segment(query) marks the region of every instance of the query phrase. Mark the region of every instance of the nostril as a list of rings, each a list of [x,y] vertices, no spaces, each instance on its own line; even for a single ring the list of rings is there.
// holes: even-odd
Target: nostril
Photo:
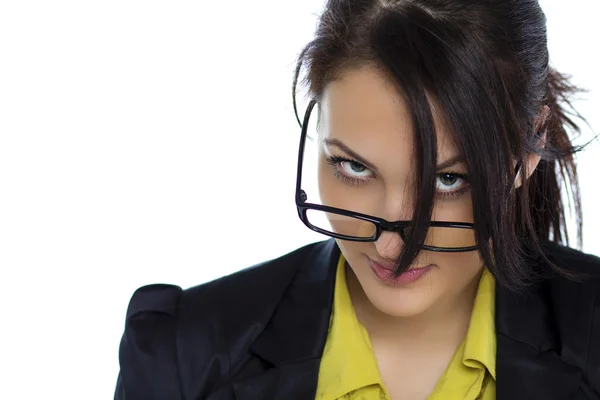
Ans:
[[[391,260],[396,260],[400,255],[403,244],[403,242],[398,233],[394,232],[383,232],[379,238],[375,243],[375,246],[379,255],[382,259]]]

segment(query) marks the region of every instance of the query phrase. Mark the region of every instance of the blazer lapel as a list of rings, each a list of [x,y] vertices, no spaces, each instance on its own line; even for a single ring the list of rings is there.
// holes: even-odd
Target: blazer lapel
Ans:
[[[313,400],[315,396],[320,362],[329,327],[335,282],[335,270],[340,254],[336,242],[332,239],[316,247],[299,268],[296,276],[283,296],[268,325],[250,347],[250,352],[261,359],[267,366],[264,372],[235,382],[233,388],[237,399],[242,400],[267,399]]]

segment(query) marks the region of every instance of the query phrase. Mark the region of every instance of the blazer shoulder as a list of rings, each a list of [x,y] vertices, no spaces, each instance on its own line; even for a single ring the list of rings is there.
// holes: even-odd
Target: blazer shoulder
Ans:
[[[573,275],[572,279],[556,274],[551,278],[547,280],[557,321],[566,326],[573,326],[574,321],[586,321],[584,325],[600,333],[600,257],[585,253],[581,251],[554,243],[545,243],[543,247],[546,257],[553,263]],[[592,319],[599,320],[592,324]]]
[[[180,398],[178,370],[176,366],[175,335],[178,310],[180,298],[182,291],[180,287],[172,285],[154,284],[144,286],[136,290],[130,300],[126,315],[125,328],[119,347],[119,359],[120,369],[114,398],[120,400],[145,398]]]
[[[298,271],[306,262],[311,253],[317,252],[324,242],[319,242],[304,246],[279,257],[246,268],[215,280],[186,289],[181,294],[181,303],[179,307],[180,331],[198,332],[200,320],[204,326],[214,328],[210,335],[203,332],[205,338],[212,336],[231,341],[237,341],[240,336],[246,335],[246,331],[250,326],[254,326],[254,331],[251,335],[244,337],[245,341],[251,341],[258,335],[270,318],[285,292],[292,282]]]
[[[254,265],[229,275],[183,290],[178,285],[148,285],[136,290],[130,301],[119,356],[121,369],[118,380],[115,399],[121,400],[143,398],[202,398],[225,381],[233,368],[248,358],[248,347],[264,329],[282,297],[299,269],[308,262],[308,257],[320,255],[323,250],[328,248],[325,241],[304,246],[277,258]]]
[[[580,274],[589,278],[600,278],[600,257],[569,247],[552,242],[546,242],[541,245],[545,254],[549,259],[549,260],[561,267],[575,273]]]
[[[204,302],[210,299],[212,303],[218,302],[222,304],[235,303],[236,307],[244,308],[244,301],[260,298],[266,301],[276,299],[292,281],[297,271],[304,265],[311,255],[324,250],[329,241],[323,241],[306,245],[273,259],[250,266],[228,275],[184,290],[183,295],[186,302]]]

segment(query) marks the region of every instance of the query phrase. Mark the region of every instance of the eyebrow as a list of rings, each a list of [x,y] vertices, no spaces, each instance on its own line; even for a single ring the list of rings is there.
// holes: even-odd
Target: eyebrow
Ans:
[[[437,165],[436,169],[439,171],[456,165],[465,162],[464,157],[460,154],[458,154],[441,163]]]
[[[341,141],[337,139],[333,138],[327,138],[323,140],[327,146],[331,146],[336,147],[343,151],[374,172],[378,172],[376,167],[370,162],[351,149],[345,144]],[[441,163],[437,165],[436,170],[439,171],[456,165],[460,163],[464,163],[464,159],[462,155],[458,154]]]
[[[378,172],[376,167],[371,163],[355,152],[342,142],[340,140],[333,138],[327,138],[323,140],[326,145],[336,147],[343,151],[374,172]]]

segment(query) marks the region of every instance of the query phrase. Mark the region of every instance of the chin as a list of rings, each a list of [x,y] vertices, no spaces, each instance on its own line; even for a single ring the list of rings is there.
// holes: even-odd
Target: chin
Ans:
[[[366,295],[370,302],[376,309],[382,313],[393,317],[402,318],[408,318],[417,316],[425,313],[435,302],[436,297],[431,290],[419,291],[404,291],[392,288],[384,291],[381,287],[376,287],[364,288]]]
[[[359,276],[357,273],[357,278],[368,300],[376,309],[382,313],[393,317],[406,318],[417,316],[424,313],[434,305],[440,297],[432,279],[426,277],[413,284],[403,287],[395,287],[382,284],[374,275],[370,270],[364,271]]]

